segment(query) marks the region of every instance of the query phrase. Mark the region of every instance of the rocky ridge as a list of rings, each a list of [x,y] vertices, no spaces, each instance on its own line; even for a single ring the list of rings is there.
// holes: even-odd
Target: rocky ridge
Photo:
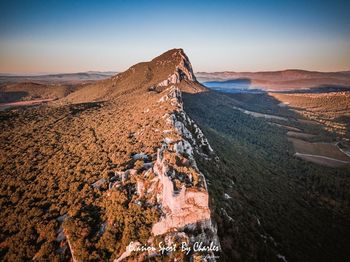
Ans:
[[[183,109],[181,91],[177,84],[184,80],[196,82],[189,59],[180,51],[173,56],[180,54],[181,60],[174,73],[155,86],[160,87],[166,87],[157,103],[159,108],[172,108],[163,115],[162,120],[166,128],[162,132],[166,135],[157,151],[156,159],[152,163],[148,163],[146,169],[137,181],[137,194],[147,198],[151,204],[158,206],[160,214],[159,221],[152,225],[152,237],[147,241],[152,246],[162,238],[168,245],[184,242],[191,246],[196,242],[201,242],[209,247],[210,243],[220,249],[220,244],[216,232],[216,227],[211,218],[211,212],[209,206],[209,197],[205,178],[198,168],[195,159],[195,154],[206,159],[215,161],[217,157],[201,130]],[[129,250],[142,244],[138,242],[133,242],[126,249],[115,261],[120,261],[133,254]],[[209,254],[213,258],[213,251],[206,252],[193,252],[191,256],[203,258]],[[139,258],[144,257],[156,256],[157,252],[151,252],[138,254]],[[123,175],[133,173],[137,171],[128,169]],[[148,157],[140,154],[136,157]]]
[[[157,102],[160,104],[169,103],[174,107],[174,111],[163,116],[167,129],[163,130],[167,135],[157,153],[156,161],[148,165],[149,169],[144,172],[142,178],[137,180],[137,194],[140,196],[146,196],[154,205],[158,206],[161,214],[159,221],[154,224],[152,228],[152,237],[148,241],[150,245],[154,245],[156,237],[159,237],[165,240],[168,246],[178,242],[179,238],[190,246],[197,242],[201,242],[205,245],[209,246],[211,242],[219,248],[220,244],[216,232],[216,227],[211,218],[211,212],[209,206],[209,197],[205,178],[198,168],[194,156],[195,154],[199,154],[209,160],[215,160],[215,154],[201,131],[198,127],[187,115],[183,110],[181,99],[181,92],[176,85],[172,85],[164,91],[165,95]],[[126,258],[130,253],[127,249],[116,261]],[[135,174],[136,170],[129,170],[122,174],[124,178],[126,174]],[[203,253],[199,252],[193,256],[202,257]],[[146,256],[152,256],[156,255],[154,252]],[[147,254],[139,254],[139,256],[145,257]],[[213,252],[205,252],[204,255],[210,254]],[[189,128],[193,128],[194,132],[190,132]],[[149,182],[148,177],[154,177]],[[135,247],[135,242],[131,244]],[[137,246],[142,244],[136,243]]]

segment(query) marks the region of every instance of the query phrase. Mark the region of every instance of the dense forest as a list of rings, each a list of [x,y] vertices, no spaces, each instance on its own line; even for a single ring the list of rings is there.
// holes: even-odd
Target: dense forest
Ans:
[[[270,261],[274,253],[275,259],[283,261],[284,256],[288,261],[345,261],[350,255],[348,247],[348,237],[350,233],[349,209],[350,191],[349,168],[333,168],[316,165],[294,157],[294,150],[286,135],[287,131],[284,127],[275,125],[262,118],[255,118],[233,108],[238,103],[229,95],[211,92],[196,94],[183,94],[185,109],[188,113],[200,126],[220,159],[220,166],[215,166],[198,158],[201,170],[205,170],[209,181],[209,190],[212,197],[219,229],[219,236],[223,245],[223,250],[232,250],[223,256],[229,256],[244,261]],[[270,98],[259,98],[254,99],[249,97],[250,107],[267,111],[265,103],[259,108],[260,102]],[[315,126],[304,125],[298,125],[305,130],[318,131],[323,138],[325,130],[315,130]]]

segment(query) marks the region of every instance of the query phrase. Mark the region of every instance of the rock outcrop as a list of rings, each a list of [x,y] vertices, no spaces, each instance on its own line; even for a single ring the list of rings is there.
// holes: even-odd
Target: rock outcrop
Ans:
[[[152,229],[152,237],[147,241],[153,246],[156,238],[166,240],[168,245],[179,244],[175,240],[182,239],[189,247],[199,242],[206,246],[213,245],[219,250],[220,244],[217,236],[215,224],[212,220],[209,204],[209,197],[205,178],[198,168],[195,159],[195,154],[208,160],[216,161],[216,155],[199,127],[190,118],[183,109],[180,89],[176,85],[172,85],[162,92],[163,96],[157,101],[161,105],[167,104],[172,110],[164,115],[162,120],[166,129],[162,131],[167,135],[158,149],[157,156],[155,160],[143,174],[143,178],[137,180],[136,191],[138,195],[148,198],[148,203],[157,206],[161,215],[158,222],[154,223]],[[211,261],[215,260],[212,251],[194,252],[192,256]],[[120,177],[127,177],[136,170],[128,170],[117,174]],[[120,261],[120,258],[125,258],[133,254],[128,249],[115,261]],[[153,252],[143,253],[138,254],[141,258],[157,255]],[[122,180],[118,178],[118,182],[113,186],[118,188]],[[148,177],[154,177],[151,181]]]
[[[200,173],[194,159],[194,151],[200,152],[202,146],[207,146],[212,150],[199,128],[196,129],[197,134],[193,134],[187,129],[186,125],[193,123],[183,110],[181,99],[181,92],[176,86],[172,86],[167,90],[166,98],[161,101],[168,101],[176,108],[174,112],[170,114],[166,120],[175,134],[179,136],[179,140],[168,143],[164,142],[162,146],[158,151],[157,160],[154,166],[154,172],[158,175],[160,182],[159,193],[159,198],[164,215],[159,222],[154,225],[152,231],[154,235],[160,235],[173,230],[178,230],[195,223],[207,223],[210,219],[210,210],[208,204],[208,193],[206,189],[206,184],[204,176]],[[169,159],[173,155],[186,159],[187,166],[191,169],[191,174],[187,174],[189,182],[193,185],[194,175],[198,180],[197,185],[188,187],[184,184],[179,188],[174,188],[173,180],[177,179],[179,175],[169,163]],[[199,142],[193,137],[200,138]]]
[[[162,81],[155,86],[160,87],[168,86],[172,84],[177,84],[181,82],[179,81],[186,79],[190,81],[196,81],[191,64],[188,58],[181,48],[172,54],[172,57],[180,57],[180,62],[176,67],[173,74],[172,74],[166,79]]]

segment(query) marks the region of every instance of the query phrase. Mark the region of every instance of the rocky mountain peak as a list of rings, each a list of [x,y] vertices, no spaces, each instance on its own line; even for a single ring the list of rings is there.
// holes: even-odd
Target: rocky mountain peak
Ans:
[[[179,83],[181,80],[186,79],[191,81],[196,82],[196,78],[193,72],[192,66],[190,61],[188,57],[183,50],[184,49],[172,49],[168,51],[159,56],[152,60],[153,64],[154,62],[156,66],[158,66],[166,68],[168,64],[173,66],[172,70],[173,70],[172,74],[168,77],[170,81],[172,84]]]
[[[172,85],[180,84],[184,80],[192,84],[188,91],[196,91],[204,88],[197,81],[193,71],[192,66],[185,52],[181,49],[171,49],[150,61],[148,62],[143,62],[133,65],[129,69],[110,78],[105,80],[98,81],[68,96],[64,100],[65,102],[74,103],[78,103],[90,101],[106,101],[114,99],[122,94],[139,92],[139,95],[144,95],[145,92],[150,91],[155,91],[159,92]]]

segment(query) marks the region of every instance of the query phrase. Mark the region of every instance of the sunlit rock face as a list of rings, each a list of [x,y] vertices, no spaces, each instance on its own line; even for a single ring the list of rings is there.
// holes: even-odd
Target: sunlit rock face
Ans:
[[[205,178],[198,168],[195,159],[195,154],[208,160],[216,161],[216,156],[201,130],[190,118],[183,109],[180,89],[175,85],[171,85],[162,92],[162,97],[157,101],[159,108],[168,107],[162,118],[164,130],[158,130],[166,135],[157,151],[156,159],[149,164],[149,168],[140,177],[135,175],[133,170],[129,170],[119,173],[120,177],[137,176],[135,201],[142,197],[146,197],[148,204],[158,207],[160,215],[159,220],[152,225],[152,237],[147,241],[153,245],[156,238],[166,240],[169,245],[176,243],[181,239],[190,245],[200,241],[205,245],[211,244],[220,247],[215,224],[211,218],[211,211],[209,207],[209,196]],[[200,258],[212,252],[200,253],[192,255]],[[119,257],[124,258],[132,254],[127,250]],[[133,158],[148,157],[141,154],[135,154]],[[153,256],[153,252],[146,255]],[[145,256],[144,252],[141,256]]]
[[[220,247],[215,224],[212,220],[209,205],[209,196],[205,177],[198,168],[195,157],[201,157],[209,161],[216,161],[217,157],[203,133],[193,120],[184,111],[182,99],[182,87],[195,91],[198,86],[189,61],[182,49],[175,49],[170,55],[171,61],[177,60],[173,73],[169,74],[167,78],[159,82],[150,91],[158,87],[162,87],[159,92],[160,96],[155,105],[163,115],[159,120],[163,129],[157,131],[163,133],[163,139],[158,147],[156,156],[152,162],[147,164],[147,168],[142,175],[137,177],[135,202],[142,197],[147,199],[147,204],[157,207],[160,215],[158,220],[152,226],[151,232],[152,236],[147,242],[153,244],[161,239],[170,244],[178,243],[180,239],[191,245],[198,241],[208,245],[212,243]],[[156,63],[160,67],[167,66],[170,62],[160,56]],[[202,253],[193,253],[193,257],[203,258],[212,252]],[[156,255],[149,252],[140,254],[140,257]],[[131,254],[126,250],[120,257],[125,258]],[[148,157],[141,154],[135,154],[133,158]],[[170,54],[166,54],[167,60]]]
[[[211,213],[209,207],[209,197],[205,178],[198,168],[193,154],[197,154],[208,159],[214,159],[215,155],[208,142],[202,132],[188,116],[183,109],[181,96],[181,92],[176,86],[172,86],[166,90],[165,97],[161,98],[161,103],[169,103],[174,107],[174,111],[165,115],[165,119],[166,123],[178,139],[175,141],[165,141],[158,150],[157,157],[153,170],[159,180],[157,198],[160,204],[163,215],[158,222],[153,225],[152,232],[155,236],[175,232],[179,232],[197,227],[211,232],[206,241],[211,240],[218,244],[218,240],[216,234],[216,229],[211,220]],[[185,174],[176,171],[183,165],[187,168]],[[186,182],[182,184],[177,184],[177,179]],[[172,158],[177,158],[176,164],[172,160]],[[202,239],[203,235],[197,237]]]
[[[166,216],[153,226],[152,231],[154,235],[160,235],[170,231],[183,228],[187,225],[193,224],[197,222],[201,222],[210,219],[210,211],[208,205],[208,192],[202,189],[186,188],[185,184],[177,191],[175,191],[173,183],[169,177],[171,173],[169,175],[169,168],[165,159],[160,156],[168,149],[165,147],[160,149],[158,158],[154,168],[155,173],[159,175],[160,185],[159,189],[162,208]]]
[[[163,120],[165,122],[167,133],[172,134],[172,138],[165,138],[157,153],[157,158],[154,164],[153,171],[157,176],[158,181],[157,194],[157,200],[161,209],[162,215],[159,221],[153,225],[152,232],[154,236],[163,235],[171,235],[200,228],[202,233],[190,235],[191,242],[202,240],[207,243],[211,241],[220,246],[216,233],[216,229],[211,219],[211,214],[209,206],[209,197],[205,178],[198,168],[195,159],[195,154],[206,159],[215,161],[217,158],[209,143],[200,129],[184,110],[179,84],[183,81],[197,82],[193,73],[192,66],[184,52],[180,49],[172,54],[172,57],[180,57],[179,62],[173,74],[160,84],[168,87],[158,102],[160,106],[167,104],[171,109],[164,113]]]

